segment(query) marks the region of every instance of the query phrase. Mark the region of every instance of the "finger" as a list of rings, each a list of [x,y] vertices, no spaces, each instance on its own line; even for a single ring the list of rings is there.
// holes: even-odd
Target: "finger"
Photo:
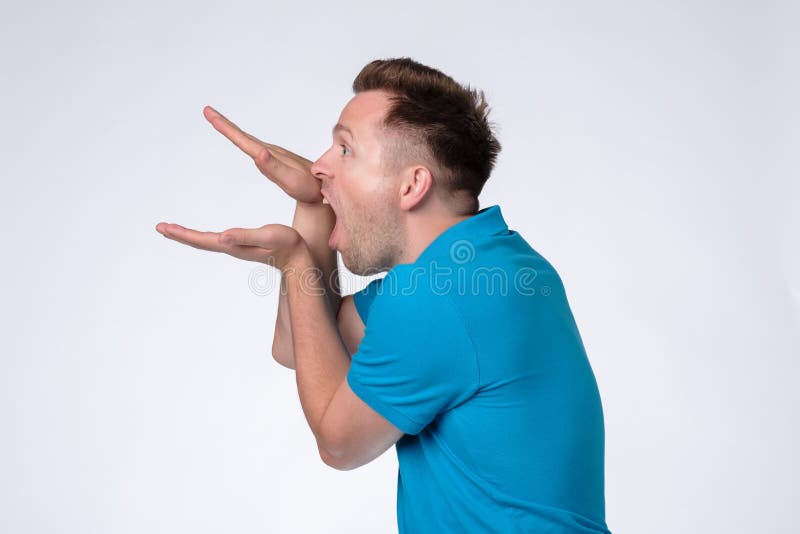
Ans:
[[[265,148],[254,157],[255,163],[260,172],[284,190],[291,189],[294,183],[302,179],[305,174],[303,170],[299,169],[292,163],[282,159],[271,152],[270,150]]]
[[[243,259],[264,263],[271,266],[275,266],[275,258],[273,251],[279,244],[275,239],[277,235],[274,229],[275,225],[266,225],[256,229],[234,228],[226,230],[220,234],[219,240],[222,245],[229,248],[230,254]]]
[[[281,147],[280,146],[268,143],[264,144],[273,152],[279,155],[298,163],[307,168],[310,168],[313,164],[313,162]]]
[[[202,232],[184,227],[180,225],[172,223],[158,223],[157,230],[160,226],[160,232],[166,237],[179,242],[199,249],[220,252],[224,252],[226,248],[219,240],[219,233],[215,232]]]
[[[322,198],[320,191],[321,184],[310,173],[312,162],[275,145],[265,143],[240,129],[220,113],[210,106],[206,106],[203,111],[206,118],[211,122],[213,126],[246,153],[251,156],[260,172],[277,185],[293,198],[307,202],[319,202]]]
[[[210,106],[206,106],[203,110],[204,115],[214,128],[221,133],[243,151],[247,154],[254,158],[261,152],[265,150],[264,143],[253,136],[246,133],[220,113]]]
[[[186,228],[176,224],[159,223],[156,228],[162,235],[177,242],[199,249],[225,253],[231,256],[244,260],[265,263],[269,265],[274,264],[273,260],[265,250],[259,247],[225,243],[219,238],[222,234],[214,232],[200,232]]]
[[[216,127],[214,120],[222,121],[225,131],[219,130],[252,157],[256,157],[258,147],[265,146],[272,152],[306,166],[310,167],[313,162],[281,147],[274,144],[264,142],[252,135],[242,130],[231,121],[211,106],[204,107],[204,116]],[[242,136],[252,143],[247,143],[248,149],[243,148],[230,137],[226,132],[230,132],[231,130],[236,131],[238,137]],[[252,152],[254,148],[256,152],[256,156]]]
[[[311,162],[279,147],[265,143],[243,131],[225,117],[210,106],[205,106],[204,114],[216,129],[222,133],[241,149],[253,158],[258,169],[267,177],[285,190],[290,191],[295,190],[295,184],[304,180],[309,172]],[[270,147],[275,147],[279,149],[273,154]]]

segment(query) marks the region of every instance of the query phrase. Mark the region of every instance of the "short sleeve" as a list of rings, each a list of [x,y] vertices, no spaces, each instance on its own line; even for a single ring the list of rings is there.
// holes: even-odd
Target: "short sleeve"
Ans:
[[[358,291],[353,294],[354,303],[357,311],[363,323],[366,324],[370,308],[375,296],[379,293],[383,278],[376,278],[368,283],[362,290]]]
[[[372,303],[364,336],[356,352],[352,357],[347,379],[352,391],[375,410],[406,434],[417,434],[440,414],[462,403],[474,395],[479,383],[478,361],[471,339],[450,297],[418,289],[411,295],[386,293]]]

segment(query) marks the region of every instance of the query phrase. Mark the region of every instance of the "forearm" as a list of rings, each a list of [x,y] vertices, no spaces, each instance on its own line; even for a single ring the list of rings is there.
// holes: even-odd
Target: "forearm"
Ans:
[[[292,332],[292,340],[295,362],[297,388],[305,416],[318,444],[324,449],[325,445],[320,433],[322,418],[337,389],[345,379],[350,365],[349,355],[338,328],[336,317],[322,292],[323,286],[310,254],[303,254],[292,265],[285,276]]]
[[[307,203],[297,201],[292,226],[303,238],[307,245],[313,262],[322,273],[321,283],[325,293],[327,303],[335,317],[341,301],[339,278],[336,251],[328,248],[327,241],[335,223],[335,214],[328,204],[316,203]],[[273,357],[284,366],[294,369],[295,365],[292,341],[292,325],[289,314],[289,306],[284,277],[282,277],[272,350]]]

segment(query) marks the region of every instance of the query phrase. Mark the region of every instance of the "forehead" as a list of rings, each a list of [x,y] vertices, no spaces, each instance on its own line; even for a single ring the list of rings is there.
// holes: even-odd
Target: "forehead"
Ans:
[[[340,123],[351,128],[356,131],[364,131],[377,125],[379,121],[383,119],[390,105],[389,94],[383,91],[365,91],[357,94],[349,101],[342,111],[339,120]]]

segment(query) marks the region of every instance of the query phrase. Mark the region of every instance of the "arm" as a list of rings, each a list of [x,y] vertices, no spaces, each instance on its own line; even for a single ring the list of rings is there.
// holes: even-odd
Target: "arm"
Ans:
[[[327,240],[335,223],[335,215],[329,205],[323,204],[319,181],[310,171],[313,162],[279,146],[264,142],[249,134],[208,105],[203,111],[204,116],[215,128],[244,152],[251,157],[262,174],[275,183],[297,203],[292,226],[307,244],[313,261],[323,274],[323,287],[330,309],[336,314],[340,304],[339,283],[336,252],[328,248]],[[295,365],[292,344],[292,335],[285,281],[281,276],[281,287],[272,348],[273,357],[280,364],[293,369]]]
[[[404,434],[351,391],[346,378],[350,363],[350,354],[355,353],[366,330],[355,308],[352,296],[341,299],[338,290],[338,278],[301,279],[299,275],[312,269],[330,274],[337,268],[335,252],[327,249],[327,239],[333,224],[331,208],[323,204],[319,184],[310,172],[311,162],[278,146],[265,143],[246,133],[210,107],[205,107],[204,114],[214,127],[252,158],[260,171],[298,202],[293,228],[279,224],[268,224],[256,229],[231,228],[222,233],[197,231],[175,224],[159,223],[155,229],[167,238],[201,249],[225,253],[237,258],[264,263],[280,269],[285,298],[279,299],[279,312],[273,349],[275,354],[285,355],[284,349],[291,339],[292,358],[302,407],[317,441],[321,456],[327,464],[338,469],[351,469],[369,462],[387,449]]]
[[[325,295],[316,293],[322,283],[301,276],[314,267],[309,251],[296,256],[286,277],[286,283],[296,368],[296,378],[299,396],[306,419],[316,439],[321,457],[325,463],[337,469],[348,470],[366,464],[389,448],[403,435],[401,431],[353,393],[346,379],[350,364],[350,353],[343,337],[349,337],[351,344],[358,336],[358,329],[343,336],[340,332],[337,319],[326,304]],[[357,314],[351,299],[340,308],[340,314]]]
[[[365,326],[355,307],[353,295],[348,295],[341,298],[337,316],[337,324],[343,341],[347,349],[348,356],[354,354],[364,336]],[[282,320],[289,324],[282,331],[282,336],[288,336],[288,349],[291,353],[291,359],[279,358],[275,356],[276,361],[288,368],[295,369],[295,363],[294,354],[291,342],[291,324],[288,307],[288,299],[282,294],[279,303],[279,315],[283,310]],[[275,352],[275,348],[281,345],[277,342],[279,326],[276,322],[276,339],[273,343],[273,354],[286,354],[286,352]],[[281,278],[282,288],[286,288],[285,279]]]
[[[326,295],[326,300],[333,313],[337,313],[340,307],[339,278],[336,251],[328,247],[327,240],[335,223],[335,216],[330,206],[322,203],[311,203],[298,201],[296,207],[292,226],[305,240],[314,263],[322,272],[321,282]],[[295,369],[295,361],[292,343],[292,330],[289,316],[288,297],[285,277],[282,277],[272,349],[272,355],[277,362],[290,369]]]
[[[348,356],[354,354],[364,335],[365,326],[356,309],[352,295],[342,297],[339,292],[339,278],[336,252],[327,246],[327,240],[335,222],[335,216],[329,205],[298,202],[292,226],[297,230],[307,243],[314,263],[322,266],[323,277],[321,281],[326,291],[327,300],[331,310],[337,318],[337,325],[348,352]],[[295,360],[292,339],[292,332],[286,282],[286,278],[282,276],[275,330],[272,348],[273,357],[280,364],[290,369],[295,369]]]
[[[355,354],[364,336],[365,330],[365,326],[355,306],[353,294],[343,297],[338,313],[337,320],[342,338],[348,350],[349,355]]]
[[[200,231],[162,222],[155,227],[165,237],[201,249],[226,253],[237,258],[264,263],[280,269],[287,289],[287,307],[292,327],[293,352],[295,356],[297,385],[303,411],[316,439],[321,457],[326,464],[339,470],[347,470],[366,464],[381,454],[402,437],[403,432],[362,400],[351,389],[346,378],[351,366],[350,354],[355,351],[366,332],[355,307],[352,295],[343,299],[336,318],[322,290],[308,247],[294,228],[278,224],[269,224],[256,229],[231,228],[222,233]],[[302,278],[303,273],[312,273],[312,277]]]

